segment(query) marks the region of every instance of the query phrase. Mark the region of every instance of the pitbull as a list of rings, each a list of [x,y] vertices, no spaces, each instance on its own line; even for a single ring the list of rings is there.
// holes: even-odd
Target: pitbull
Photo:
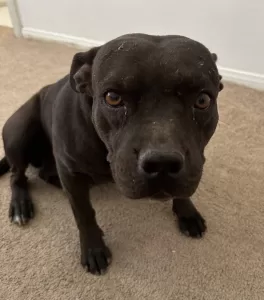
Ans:
[[[193,238],[202,236],[206,229],[205,221],[190,199],[196,190],[201,178],[205,161],[204,150],[215,131],[218,121],[217,96],[223,87],[216,63],[217,57],[202,44],[186,37],[173,35],[169,36],[156,36],[141,34],[128,34],[117,38],[101,46],[74,55],[69,74],[55,83],[45,86],[15,112],[4,125],[2,135],[4,144],[5,156],[0,163],[0,175],[11,169],[11,198],[9,216],[13,223],[24,225],[35,215],[25,172],[29,164],[39,169],[39,176],[47,182],[63,188],[68,196],[80,235],[81,263],[91,274],[103,274],[111,262],[111,252],[104,242],[103,233],[96,220],[96,214],[90,202],[89,191],[91,186],[104,180],[113,180],[123,195],[135,199],[152,196],[170,196],[173,200],[172,210],[177,217],[180,230]]]

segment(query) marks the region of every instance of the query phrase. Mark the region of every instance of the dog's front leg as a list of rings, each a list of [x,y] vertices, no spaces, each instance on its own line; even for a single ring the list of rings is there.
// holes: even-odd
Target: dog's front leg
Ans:
[[[173,199],[173,204],[172,209],[174,214],[176,214],[178,221],[179,228],[181,232],[192,237],[201,237],[206,230],[206,224],[204,219],[198,211],[192,202],[189,198],[184,198],[186,199]]]
[[[88,175],[76,173],[72,174],[58,165],[58,171],[62,185],[68,196],[79,232],[80,236],[81,256],[81,263],[90,273],[99,275],[105,272],[111,260],[111,252],[105,244],[103,238],[103,233],[97,223],[95,213],[89,198],[89,187],[91,180]]]

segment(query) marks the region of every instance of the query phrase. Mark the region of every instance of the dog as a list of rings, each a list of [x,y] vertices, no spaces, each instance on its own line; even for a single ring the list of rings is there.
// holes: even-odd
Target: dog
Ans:
[[[15,112],[5,123],[2,133],[5,155],[0,164],[0,175],[11,169],[11,198],[9,216],[12,222],[19,225],[25,225],[35,215],[25,172],[29,164],[39,169],[39,176],[47,182],[64,189],[70,202],[80,236],[81,263],[91,274],[104,274],[110,264],[112,255],[103,238],[103,232],[96,222],[96,214],[90,202],[89,191],[91,186],[105,180],[113,180],[123,195],[133,199],[162,195],[169,195],[173,200],[172,211],[176,215],[180,230],[193,238],[202,236],[206,229],[206,222],[190,200],[199,185],[205,161],[204,152],[206,146],[216,130],[218,119],[217,97],[223,86],[216,64],[217,56],[209,51],[203,44],[183,36],[155,36],[144,34],[130,34],[121,36],[102,45],[74,55],[69,74],[55,83],[45,86]]]

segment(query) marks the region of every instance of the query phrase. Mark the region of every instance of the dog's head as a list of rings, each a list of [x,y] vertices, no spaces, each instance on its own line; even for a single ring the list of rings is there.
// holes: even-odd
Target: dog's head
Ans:
[[[218,122],[217,98],[219,92],[223,87],[216,65],[216,55],[211,53],[204,45],[182,36],[151,36],[140,34],[124,35],[100,47],[94,48],[87,52],[76,54],[73,60],[70,77],[72,87],[75,91],[85,93],[91,98],[93,112],[92,117],[95,129],[108,150],[108,159],[110,163],[113,176],[120,190],[127,196],[133,198],[139,198],[163,192],[174,197],[190,197],[195,191],[201,178],[204,161],[204,149],[214,132]]]

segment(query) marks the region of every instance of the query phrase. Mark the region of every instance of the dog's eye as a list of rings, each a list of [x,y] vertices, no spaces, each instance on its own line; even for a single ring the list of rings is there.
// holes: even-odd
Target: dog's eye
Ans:
[[[122,104],[122,100],[121,96],[114,92],[108,92],[105,96],[105,100],[110,106],[114,106],[115,107],[120,106]]]
[[[210,96],[207,94],[204,93],[200,95],[196,101],[194,107],[198,109],[204,110],[208,108],[210,106],[211,100]]]

